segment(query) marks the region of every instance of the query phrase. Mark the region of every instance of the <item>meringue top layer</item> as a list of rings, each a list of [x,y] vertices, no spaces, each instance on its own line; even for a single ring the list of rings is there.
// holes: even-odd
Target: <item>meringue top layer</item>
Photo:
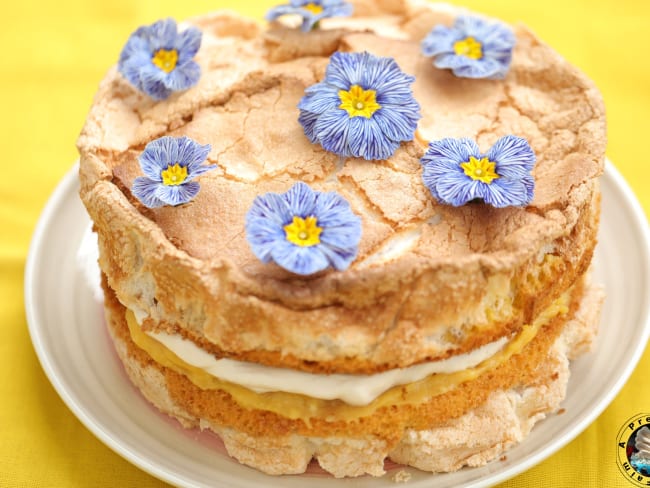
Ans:
[[[604,150],[604,110],[593,84],[523,28],[516,28],[517,40],[511,69],[505,80],[477,80],[457,78],[447,70],[436,69],[420,51],[420,41],[435,24],[453,22],[453,11],[447,7],[395,1],[356,5],[356,17],[324,20],[321,29],[306,33],[278,26],[267,32],[251,21],[218,14],[193,21],[203,32],[203,43],[197,57],[203,73],[198,86],[157,103],[133,89],[116,71],[111,71],[102,85],[79,142],[82,151],[111,153],[110,165],[121,186],[127,190],[141,171],[136,159],[147,142],[161,135],[187,136],[213,147],[208,160],[220,167],[201,178],[202,191],[190,205],[141,210],[161,228],[169,240],[191,256],[204,260],[225,259],[253,279],[292,280],[296,277],[274,265],[263,264],[255,258],[245,240],[244,217],[256,196],[268,192],[284,192],[298,179],[321,191],[337,191],[345,197],[364,222],[359,254],[350,270],[372,267],[405,256],[440,260],[477,254],[499,256],[524,245],[536,235],[557,233],[565,221],[551,210],[565,206],[572,188],[601,173]],[[412,90],[423,112],[414,141],[404,143],[388,161],[342,159],[309,142],[299,122],[297,104],[307,87],[322,80],[329,57],[334,50],[363,51],[395,58],[402,70],[417,77]],[[473,138],[486,151],[501,135],[512,134],[527,138],[537,155],[535,199],[529,208],[494,209],[480,204],[454,208],[437,204],[422,182],[419,160],[431,140],[446,137]]]
[[[571,285],[591,259],[598,216],[597,178],[604,165],[605,125],[603,101],[593,83],[523,27],[514,27],[517,40],[511,68],[504,80],[464,80],[436,67],[420,52],[420,41],[438,23],[452,24],[459,9],[415,0],[355,1],[355,17],[322,21],[322,28],[308,33],[274,24],[268,27],[223,11],[189,20],[204,32],[197,60],[203,72],[198,85],[158,103],[136,90],[113,68],[103,80],[79,140],[81,193],[99,236],[100,265],[118,299],[129,309],[145,311],[155,329],[185,331],[218,353],[238,359],[313,372],[360,373],[379,372],[461,354],[518,331]],[[387,161],[369,161],[339,157],[308,141],[298,120],[298,104],[306,88],[322,80],[332,52],[361,51],[394,58],[403,72],[416,76],[412,89],[423,113],[413,141],[404,142]],[[258,194],[286,191],[297,181],[307,182],[316,191],[338,191],[361,219],[362,233],[358,256],[345,271],[326,270],[304,278],[256,259],[245,238],[245,216]],[[437,203],[423,183],[420,160],[429,141],[444,137],[474,138],[483,152],[507,133],[526,138],[537,155],[535,197],[528,207],[496,209],[480,203],[455,208]],[[190,204],[154,209],[143,207],[129,192],[135,178],[142,174],[137,158],[148,142],[165,135],[186,136],[212,147],[208,160],[219,168],[200,177],[201,190]]]

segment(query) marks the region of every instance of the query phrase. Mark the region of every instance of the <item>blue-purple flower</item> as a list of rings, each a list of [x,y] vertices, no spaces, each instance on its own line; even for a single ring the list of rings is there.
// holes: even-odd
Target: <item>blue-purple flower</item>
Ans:
[[[264,263],[273,261],[280,266],[296,274],[307,275],[315,273],[330,267],[340,270],[346,269],[357,255],[357,247],[361,237],[361,220],[352,211],[347,201],[337,193],[331,192],[326,193],[314,191],[305,183],[297,182],[284,194],[269,193],[256,197],[246,217],[246,229],[247,239],[254,254]]]
[[[427,151],[421,160],[423,167],[423,182],[438,201],[459,207],[475,199],[480,199],[494,207],[525,206],[533,199],[534,181],[531,172],[536,161],[535,154],[526,139],[508,134],[500,139],[483,155],[474,141],[465,138],[459,139],[447,138],[430,143]]]
[[[217,165],[207,165],[201,164],[206,160],[211,148],[210,144],[202,145],[185,136],[177,138],[165,136],[148,143],[139,158],[140,165],[145,176],[137,177],[134,181],[131,191],[146,207],[153,208],[168,205],[174,206],[186,203],[192,200],[200,190],[200,186],[196,178],[208,171],[215,169]]]
[[[345,157],[361,157],[368,160],[383,160],[389,158],[403,141],[412,140],[420,117],[420,106],[414,98],[411,87],[415,77],[403,73],[393,58],[378,57],[368,53],[350,53],[336,52],[331,57],[324,80],[306,89],[306,94],[297,105],[300,110],[299,121],[311,142],[321,144],[324,149]]]
[[[437,68],[450,69],[457,77],[499,79],[504,78],[510,66],[515,37],[511,29],[504,24],[496,22],[492,23],[478,17],[468,16],[460,16],[455,21],[453,27],[438,25],[422,40],[421,48],[424,55],[434,57],[433,63]]]
[[[193,26],[179,33],[174,19],[170,18],[158,21],[151,25],[141,27],[131,34],[120,55],[118,69],[128,81],[137,88],[156,100],[166,99],[172,92],[185,90],[193,86],[198,82],[201,72],[200,67],[193,59],[200,47],[202,35],[200,30]]]
[[[267,20],[272,21],[281,16],[288,15],[298,15],[302,18],[301,31],[307,32],[315,28],[319,21],[325,18],[334,17],[350,16],[353,11],[353,6],[348,2],[340,0],[290,0],[290,4],[280,5],[269,10],[266,16]]]

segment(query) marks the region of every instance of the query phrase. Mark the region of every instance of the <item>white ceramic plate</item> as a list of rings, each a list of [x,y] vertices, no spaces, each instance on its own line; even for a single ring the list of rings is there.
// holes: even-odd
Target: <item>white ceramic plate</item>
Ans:
[[[185,430],[149,405],[128,380],[114,352],[103,322],[102,310],[77,263],[77,251],[90,225],[89,219],[78,197],[77,170],[76,166],[62,181],[48,202],[33,236],[25,273],[25,304],[32,341],[45,372],[64,401],[77,417],[105,444],[138,467],[163,480],[181,487],[216,487],[241,488],[279,486],[288,488],[395,487],[391,474],[380,478],[335,479],[312,470],[301,476],[270,477],[241,465],[225,455],[222,444],[212,434]],[[603,311],[600,334],[595,350],[573,362],[564,415],[554,415],[539,423],[525,441],[508,452],[507,460],[492,462],[486,466],[443,475],[430,475],[411,468],[410,488],[478,487],[491,485],[511,477],[542,461],[570,441],[593,422],[621,389],[640,358],[650,331],[650,240],[647,221],[638,203],[619,173],[608,163],[602,182],[603,198],[600,240],[595,257],[595,281],[605,284],[607,295]]]

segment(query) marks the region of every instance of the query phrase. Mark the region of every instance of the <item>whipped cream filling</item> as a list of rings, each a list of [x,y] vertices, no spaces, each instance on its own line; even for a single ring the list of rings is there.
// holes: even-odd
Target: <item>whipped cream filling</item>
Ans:
[[[222,380],[243,386],[258,393],[273,392],[277,391],[300,394],[311,397],[326,400],[338,399],[355,406],[366,406],[383,393],[393,387],[418,381],[432,374],[453,373],[474,367],[499,352],[509,340],[505,337],[469,352],[445,359],[416,365],[406,368],[399,368],[368,375],[340,374],[317,374],[228,359],[217,359],[182,336],[159,332],[147,331],[147,335],[158,341],[186,363]]]

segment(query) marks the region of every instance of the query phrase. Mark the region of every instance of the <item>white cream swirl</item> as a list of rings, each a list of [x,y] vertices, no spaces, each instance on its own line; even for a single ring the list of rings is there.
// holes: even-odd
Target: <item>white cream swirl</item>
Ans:
[[[171,335],[164,332],[147,332],[148,335],[161,343],[186,363],[220,379],[243,386],[258,393],[278,391],[302,394],[310,397],[328,400],[339,399],[351,405],[360,406],[367,405],[383,393],[393,387],[414,382],[436,373],[452,373],[474,367],[499,352],[508,341],[505,337],[467,353],[459,355],[443,360],[425,363],[405,368],[400,368],[369,375],[337,374],[317,374],[227,359],[218,359],[179,335]]]

